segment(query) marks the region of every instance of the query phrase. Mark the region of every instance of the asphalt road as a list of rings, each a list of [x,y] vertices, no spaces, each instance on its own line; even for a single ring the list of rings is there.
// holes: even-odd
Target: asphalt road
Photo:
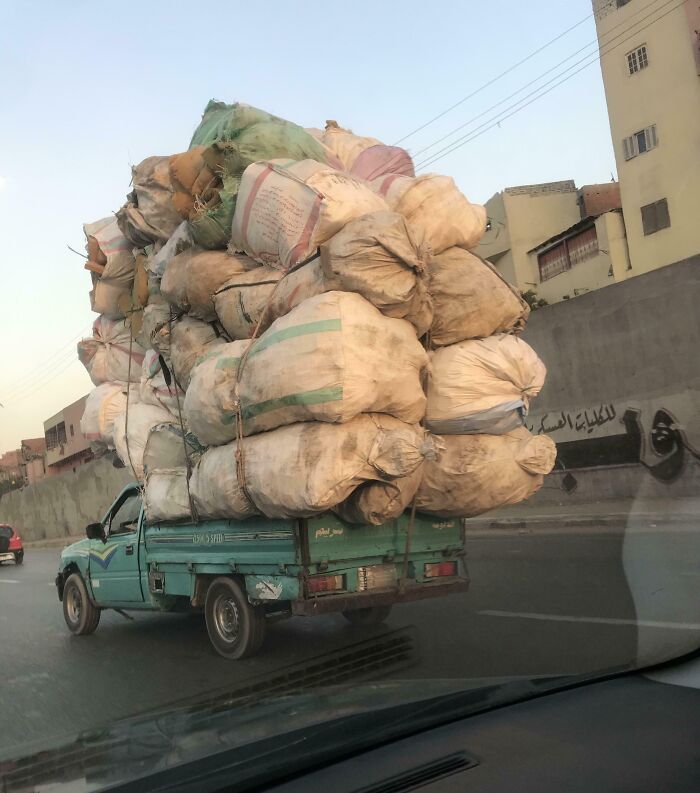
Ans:
[[[700,645],[700,533],[690,526],[629,534],[589,529],[519,533],[500,530],[468,539],[468,564],[472,582],[470,593],[395,607],[385,627],[355,628],[336,615],[291,619],[271,625],[261,654],[245,661],[227,662],[210,649],[202,616],[140,614],[131,622],[114,613],[104,612],[98,631],[91,637],[72,637],[66,629],[53,583],[59,550],[27,550],[24,566],[0,566],[0,757],[18,756],[21,745],[40,743],[190,697],[270,678],[294,665],[305,670],[321,656],[360,647],[360,655],[391,631],[409,634],[414,648],[408,663],[395,668],[390,663],[381,671],[387,678],[415,680],[418,687],[426,680],[583,673],[676,655]]]

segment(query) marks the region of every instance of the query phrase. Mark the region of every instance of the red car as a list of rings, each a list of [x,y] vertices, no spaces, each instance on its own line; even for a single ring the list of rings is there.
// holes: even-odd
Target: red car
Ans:
[[[7,561],[14,561],[16,565],[22,564],[23,560],[24,552],[22,541],[20,536],[14,528],[7,524],[0,524],[0,563]]]

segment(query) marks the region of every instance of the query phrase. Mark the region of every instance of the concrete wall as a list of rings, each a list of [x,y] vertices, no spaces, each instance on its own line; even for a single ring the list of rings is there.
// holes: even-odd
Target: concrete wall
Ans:
[[[642,488],[656,498],[661,491],[683,498],[700,492],[697,468],[700,461],[700,354],[700,257],[696,257],[533,312],[523,338],[534,347],[549,369],[544,391],[533,401],[527,423],[533,432],[546,432],[559,444],[602,449],[594,470],[574,472],[581,486],[569,500],[625,498]],[[638,446],[638,462],[619,466],[606,465],[605,452],[616,445]],[[660,451],[653,443],[653,430],[659,411],[665,411],[672,424],[672,436],[667,449]],[[562,498],[561,473],[549,478],[546,489],[537,496],[537,501],[555,501]]]
[[[700,253],[700,236],[697,225],[700,209],[700,78],[695,58],[698,51],[697,35],[693,31],[700,29],[700,12],[696,0],[686,0],[685,5],[655,15],[655,21],[621,46],[614,48],[600,58],[632,264],[635,275]],[[613,0],[595,0],[596,24],[603,47],[623,30],[633,30],[640,17],[639,3],[630,2],[618,8]],[[643,232],[640,207],[667,198],[671,226],[646,236]],[[658,146],[627,161],[624,157],[623,139],[650,125],[656,125]],[[646,46],[649,66],[633,74],[629,73],[626,54],[642,45]]]
[[[122,487],[132,479],[125,469],[116,469],[106,460],[96,460],[79,467],[76,471],[44,479],[38,483],[4,495],[0,500],[0,522],[6,522],[17,528],[25,541],[60,537],[82,533],[87,524],[99,520]]]

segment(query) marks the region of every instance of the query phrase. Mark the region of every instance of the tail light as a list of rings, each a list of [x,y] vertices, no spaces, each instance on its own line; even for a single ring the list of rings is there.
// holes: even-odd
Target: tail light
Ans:
[[[433,563],[426,563],[424,567],[424,577],[428,578],[457,576],[457,561],[443,561],[443,562]]]
[[[312,594],[322,593],[345,590],[345,575],[318,575],[307,578],[307,593]]]

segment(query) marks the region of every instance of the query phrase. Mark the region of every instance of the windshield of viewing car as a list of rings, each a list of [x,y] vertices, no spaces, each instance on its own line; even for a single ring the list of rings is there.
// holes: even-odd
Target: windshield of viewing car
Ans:
[[[81,752],[100,746],[97,789],[127,773],[119,747],[148,747],[149,762],[166,765],[318,725],[425,701],[487,708],[569,683],[670,662],[700,650],[700,233],[700,9],[690,0],[581,0],[533,4],[394,3],[221,4],[215,10],[159,0],[91,6],[35,0],[6,7],[0,28],[0,210],[3,308],[0,317],[0,665],[9,670],[0,707],[0,769],[41,769],[42,751],[71,766],[70,785],[89,777]],[[396,724],[409,731],[419,718],[404,708]],[[441,709],[427,704],[422,717],[440,720]]]

